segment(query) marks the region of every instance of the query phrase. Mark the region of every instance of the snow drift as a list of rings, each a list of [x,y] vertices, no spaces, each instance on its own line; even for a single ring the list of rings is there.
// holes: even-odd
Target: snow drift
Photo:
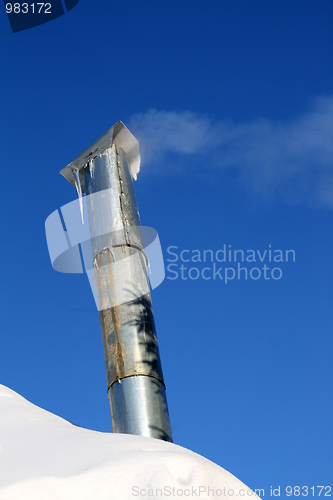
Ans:
[[[234,476],[215,464],[191,451],[171,443],[139,436],[96,432],[75,426],[63,419],[37,407],[7,387],[0,385],[0,500],[106,500],[153,499],[185,497],[207,499],[219,497],[241,496],[259,499],[253,492]]]

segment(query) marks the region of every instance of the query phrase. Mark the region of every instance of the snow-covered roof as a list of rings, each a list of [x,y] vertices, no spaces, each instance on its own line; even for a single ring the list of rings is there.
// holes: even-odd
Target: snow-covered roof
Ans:
[[[107,500],[159,499],[170,496],[196,498],[201,487],[199,499],[212,499],[212,492],[209,497],[202,488],[209,488],[214,491],[226,489],[223,498],[228,497],[228,490],[233,490],[233,497],[242,489],[246,492],[249,490],[243,483],[224,469],[195,453],[178,445],[159,440],[138,436],[97,432],[78,427],[61,418],[34,405],[7,387],[0,384],[0,500],[18,499],[23,500]],[[243,498],[258,498],[255,494],[249,495],[245,493]],[[173,488],[175,495],[166,494]]]

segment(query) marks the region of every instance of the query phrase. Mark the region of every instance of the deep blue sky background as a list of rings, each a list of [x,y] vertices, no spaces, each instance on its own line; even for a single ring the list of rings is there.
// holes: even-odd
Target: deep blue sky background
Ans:
[[[153,226],[159,233],[165,259],[170,245],[183,249],[222,249],[224,244],[241,249],[295,249],[297,262],[281,264],[282,280],[234,280],[226,285],[219,280],[166,280],[152,293],[152,297],[173,432],[175,442],[205,456],[233,473],[253,489],[274,487],[332,485],[333,458],[332,279],[332,115],[333,5],[331,1],[238,0],[206,1],[81,1],[71,12],[47,24],[13,35],[4,9],[0,13],[1,68],[2,256],[0,382],[42,407],[86,428],[110,432],[110,422],[99,319],[86,276],[58,274],[51,268],[43,226],[49,214],[77,197],[74,188],[57,173],[119,119],[133,125],[143,145],[142,170],[135,185],[143,225]],[[190,123],[195,123],[195,131],[188,133]],[[149,140],[154,150],[149,156]],[[185,140],[191,146],[182,149]]]

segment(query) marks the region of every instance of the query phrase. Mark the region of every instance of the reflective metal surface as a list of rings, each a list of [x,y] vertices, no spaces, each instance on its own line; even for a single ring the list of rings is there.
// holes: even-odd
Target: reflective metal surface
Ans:
[[[109,389],[117,380],[127,377],[137,375],[145,375],[156,378],[164,387],[164,383],[154,323],[150,294],[148,294],[121,305],[106,310],[100,311],[100,317],[102,332],[105,361],[106,367],[107,383]]]
[[[94,257],[105,248],[114,247],[118,245],[133,245],[142,248],[143,244],[140,226],[140,218],[135,195],[132,177],[130,173],[126,155],[122,149],[113,145],[92,161],[90,165],[82,169],[84,173],[84,180],[87,197],[87,206],[89,221],[90,235],[92,239]]]
[[[172,437],[167,405],[164,385],[154,378],[145,376],[137,376],[135,377],[125,378],[114,384],[109,390],[109,396],[112,419],[112,427],[114,432],[127,433],[151,437],[168,441],[172,441]]]
[[[142,435],[172,441],[171,429],[151,301],[147,269],[147,259],[144,253],[139,214],[133,183],[133,176],[128,155],[139,156],[134,147],[130,152],[129,143],[133,145],[136,139],[127,141],[127,152],[113,141],[122,134],[111,129],[61,172],[71,182],[72,170],[78,168],[82,191],[89,195],[87,199],[87,211],[91,242],[91,250],[86,252],[82,246],[86,269],[93,265],[93,280],[97,290],[107,381],[113,432],[118,432]],[[127,130],[121,129],[128,140]],[[92,258],[92,262],[85,261]]]
[[[75,176],[72,171],[78,170],[79,178],[81,185],[81,190],[84,195],[86,193],[84,179],[85,174],[83,170],[87,165],[104,151],[114,145],[121,147],[126,154],[130,169],[130,173],[135,180],[136,176],[140,169],[140,165],[139,144],[137,140],[122,122],[118,121],[117,123],[101,136],[98,140],[93,143],[62,170],[60,172],[75,188]]]

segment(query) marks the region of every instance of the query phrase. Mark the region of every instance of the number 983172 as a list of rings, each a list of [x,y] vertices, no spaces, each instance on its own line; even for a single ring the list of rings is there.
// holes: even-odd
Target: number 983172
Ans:
[[[37,14],[42,14],[40,13],[46,14],[51,13],[51,3],[34,3],[30,4],[26,3],[7,3],[6,6],[6,10],[7,14],[15,13],[16,14],[22,13],[24,14],[28,13]]]

